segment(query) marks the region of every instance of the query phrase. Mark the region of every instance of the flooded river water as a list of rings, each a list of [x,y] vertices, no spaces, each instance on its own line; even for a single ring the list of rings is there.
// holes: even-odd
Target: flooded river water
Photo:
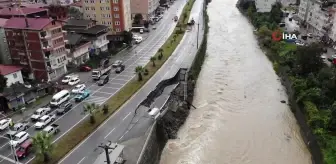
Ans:
[[[192,110],[185,124],[179,131],[178,139],[168,141],[161,157],[161,164],[311,164],[311,156],[302,139],[295,118],[287,105],[279,101],[288,99],[270,63],[258,46],[253,34],[253,28],[245,17],[236,9],[234,0],[213,0],[208,7],[208,13],[210,18],[207,57],[197,83],[196,94],[193,103],[198,109]]]

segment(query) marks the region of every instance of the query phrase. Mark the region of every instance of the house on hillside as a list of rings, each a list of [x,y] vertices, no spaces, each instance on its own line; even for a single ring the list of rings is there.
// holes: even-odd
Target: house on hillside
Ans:
[[[23,84],[24,83],[21,71],[22,69],[22,67],[21,66],[9,65],[4,65],[0,64],[0,74],[7,78],[7,87],[10,87],[12,84],[19,83]]]

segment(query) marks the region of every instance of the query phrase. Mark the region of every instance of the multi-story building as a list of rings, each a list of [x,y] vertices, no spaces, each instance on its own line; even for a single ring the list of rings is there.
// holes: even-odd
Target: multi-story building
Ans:
[[[6,19],[0,18],[0,38],[2,38],[2,41],[0,41],[0,63],[6,64],[10,64],[11,63],[11,59],[8,47],[6,38],[5,34],[4,27],[8,19]]]
[[[107,39],[108,31],[109,27],[104,25],[96,25],[94,20],[90,20],[69,19],[65,25],[64,24],[64,29],[71,33],[76,33],[82,35],[84,40],[89,41],[91,42],[91,46],[89,48],[91,53],[95,54],[99,54],[101,52],[106,52],[108,48],[109,39],[108,41]]]
[[[126,30],[128,31],[131,27],[131,25],[130,0],[84,0],[82,5],[83,5],[84,18],[89,19],[96,20],[98,25],[99,24],[109,26],[109,30],[110,30],[109,34],[114,34],[122,32]]]
[[[62,25],[60,22],[53,20],[49,18],[29,18],[13,17],[7,21],[4,27],[8,45],[12,60],[13,64],[18,64],[23,66],[22,74],[32,78],[41,81],[45,81],[54,80],[61,76],[67,72],[66,65],[67,60],[66,55],[64,39],[64,35],[62,31]]]
[[[76,65],[79,65],[84,63],[90,59],[89,54],[89,50],[92,46],[91,42],[85,39],[86,38],[82,35],[71,32],[66,35],[66,50],[68,53],[68,61],[71,62]]]
[[[12,7],[14,8],[8,7],[10,8],[5,8],[0,10],[0,18],[10,19],[12,17],[24,17],[33,18],[38,16],[39,17],[43,17],[48,18],[48,9],[42,8],[29,8],[23,7],[25,8],[16,7]]]
[[[270,12],[272,8],[272,6],[278,1],[276,0],[255,0],[255,5],[258,13],[259,12],[261,13],[266,12]]]
[[[160,5],[159,0],[132,0],[131,2],[131,6],[132,20],[136,14],[142,14],[144,20],[149,20],[149,18],[155,15],[155,12],[156,10],[159,6]]]

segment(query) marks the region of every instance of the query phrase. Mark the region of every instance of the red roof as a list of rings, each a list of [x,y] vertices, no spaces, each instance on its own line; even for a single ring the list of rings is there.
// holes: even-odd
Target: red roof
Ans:
[[[0,74],[3,75],[7,75],[21,70],[22,68],[23,67],[12,65],[4,65],[0,64]]]
[[[0,27],[4,27],[4,26],[6,23],[8,19],[6,19],[0,18]]]
[[[70,4],[70,6],[81,7],[82,7],[82,1],[80,1]]]
[[[26,7],[22,8],[15,7],[17,8],[5,8],[0,10],[0,15],[23,15],[32,14],[43,11],[47,11],[47,9],[41,8],[30,8]]]
[[[4,28],[17,29],[24,29],[37,30],[41,30],[50,23],[52,22],[52,19],[48,18],[30,18],[14,17],[10,18],[12,19],[7,20],[6,24],[5,24]],[[26,20],[24,19],[27,19],[28,24],[28,28],[26,25]]]

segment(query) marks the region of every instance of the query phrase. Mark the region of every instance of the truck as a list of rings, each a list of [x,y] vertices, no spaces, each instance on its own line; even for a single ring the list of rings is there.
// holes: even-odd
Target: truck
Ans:
[[[60,130],[59,129],[59,125],[55,124],[52,124],[43,129],[43,133],[44,132],[48,135],[53,135],[57,134]]]
[[[109,60],[107,59],[103,60],[102,60],[99,68],[98,69],[94,69],[92,72],[92,76],[93,80],[99,80],[101,76],[102,76],[109,73],[111,71],[112,67],[112,66],[113,65],[109,64]]]

